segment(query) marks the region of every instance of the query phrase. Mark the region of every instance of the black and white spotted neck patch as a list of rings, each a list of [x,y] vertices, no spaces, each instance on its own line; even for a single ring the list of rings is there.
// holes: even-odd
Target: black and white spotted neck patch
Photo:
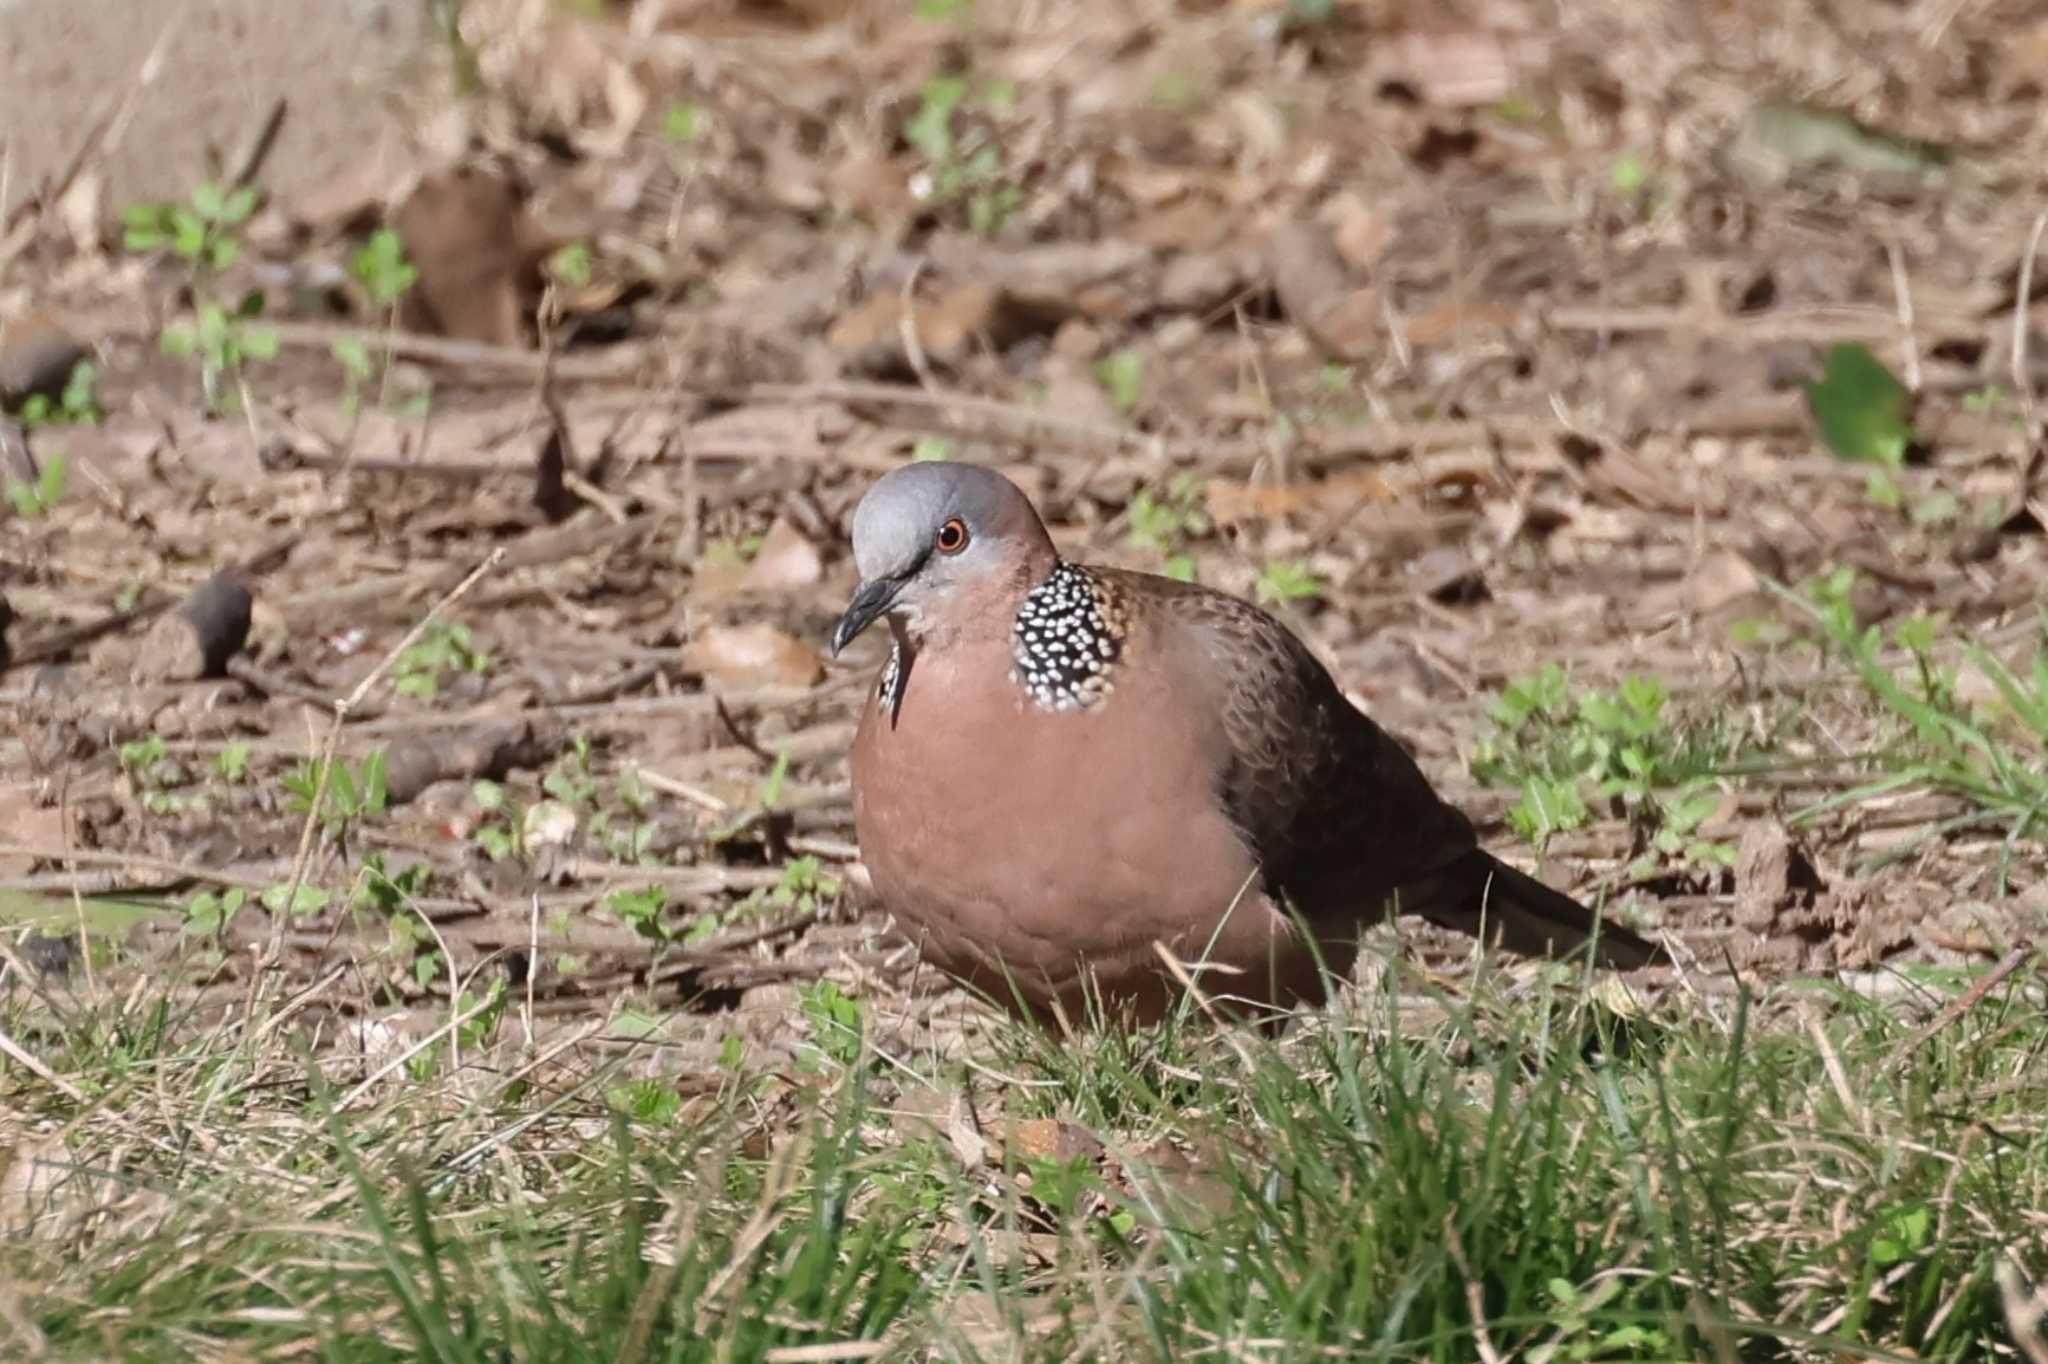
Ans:
[[[1060,561],[1046,578],[1028,592],[1015,617],[1012,630],[1013,678],[1040,708],[1058,712],[1081,710],[1098,703],[1111,693],[1115,666],[1123,654],[1128,624],[1120,593],[1104,580],[1071,563]]]

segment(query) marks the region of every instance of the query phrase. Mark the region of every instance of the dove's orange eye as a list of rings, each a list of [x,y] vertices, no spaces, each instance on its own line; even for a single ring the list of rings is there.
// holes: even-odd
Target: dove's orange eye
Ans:
[[[935,547],[942,553],[950,555],[958,554],[965,549],[969,541],[969,534],[965,523],[958,517],[947,520],[938,530],[935,537]]]

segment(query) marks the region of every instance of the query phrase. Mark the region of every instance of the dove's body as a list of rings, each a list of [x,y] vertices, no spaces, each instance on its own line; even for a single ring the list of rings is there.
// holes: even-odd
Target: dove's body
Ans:
[[[1206,993],[1281,1004],[1322,997],[1323,973],[1347,971],[1361,927],[1383,915],[1390,900],[1465,931],[1486,930],[1521,952],[1567,951],[1594,935],[1591,912],[1480,851],[1468,820],[1437,797],[1406,751],[1345,699],[1324,667],[1275,618],[1234,597],[1165,578],[1062,562],[1022,494],[996,475],[966,466],[918,465],[885,479],[861,507],[887,519],[865,548],[859,517],[854,538],[866,581],[837,642],[886,612],[897,649],[865,706],[852,753],[856,828],[878,894],[935,964],[1003,998],[1076,1008],[1090,978],[1104,1000],[1153,1012],[1177,990],[1158,952],[1222,969],[1194,973]],[[1654,949],[1610,925],[1596,948],[1608,964],[1639,965]],[[914,544],[957,524],[968,543],[937,568]]]

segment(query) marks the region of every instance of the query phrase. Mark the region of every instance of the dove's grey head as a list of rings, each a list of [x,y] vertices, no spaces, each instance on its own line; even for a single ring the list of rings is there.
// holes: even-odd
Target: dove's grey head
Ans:
[[[1017,600],[1052,568],[1057,556],[1038,516],[1022,492],[1004,476],[976,465],[921,461],[883,476],[864,496],[852,519],[851,538],[860,582],[830,641],[835,655],[876,619],[886,616],[897,634],[914,642],[992,621],[1006,631]]]

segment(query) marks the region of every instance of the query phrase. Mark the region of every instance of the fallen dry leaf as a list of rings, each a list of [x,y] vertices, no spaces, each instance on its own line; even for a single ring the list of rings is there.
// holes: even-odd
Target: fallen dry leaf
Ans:
[[[917,344],[926,360],[950,367],[964,359],[977,336],[988,336],[992,344],[1002,345],[1004,295],[994,286],[977,281],[948,285],[930,300],[906,299],[900,290],[878,291],[842,315],[827,334],[828,344],[863,372],[882,372],[898,368],[910,361],[904,345],[906,318],[914,329]]]
[[[391,219],[403,242],[407,259],[418,272],[417,286],[404,297],[409,326],[456,338],[506,346],[529,344],[529,322],[541,291],[540,260],[552,244],[527,219],[518,191],[507,180],[475,167],[463,167],[423,179]]]
[[[1105,1146],[1089,1129],[1077,1123],[1058,1119],[1024,1119],[1010,1122],[1004,1130],[1004,1148],[1007,1160],[1016,1163],[1038,1160],[1071,1161],[1085,1158],[1091,1160],[1104,1154]]]
[[[808,686],[823,676],[822,660],[814,650],[785,631],[764,621],[747,624],[710,627],[684,648],[684,664],[709,680],[733,686],[770,685]]]
[[[1269,256],[1275,291],[1285,312],[1330,359],[1347,362],[1366,359],[1377,348],[1383,310],[1380,292],[1372,286],[1354,287],[1345,264],[1326,229],[1312,221],[1285,224],[1273,233]]]
[[[67,846],[65,812],[63,806],[39,806],[27,790],[0,787],[0,827],[7,842],[57,855]],[[35,858],[0,855],[0,876],[14,877],[27,875]]]
[[[785,518],[776,518],[738,582],[739,590],[745,592],[779,592],[812,586],[822,578],[822,559],[816,547]]]

